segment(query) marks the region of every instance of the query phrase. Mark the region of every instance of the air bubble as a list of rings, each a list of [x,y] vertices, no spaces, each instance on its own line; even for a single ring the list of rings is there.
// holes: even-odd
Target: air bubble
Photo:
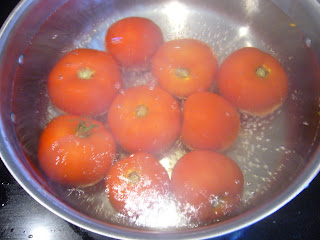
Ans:
[[[241,181],[239,180],[235,180],[235,184],[237,184],[237,185],[241,183]]]
[[[178,109],[177,103],[175,102],[174,102],[171,104],[171,108],[174,110]]]
[[[24,56],[25,55],[21,54],[18,59],[18,62],[20,66],[24,63]]]
[[[117,90],[119,90],[121,88],[121,84],[118,82],[116,83],[114,84],[116,85],[114,85]]]
[[[149,90],[153,91],[155,87],[155,83],[151,82],[150,83],[148,86]]]
[[[10,117],[12,122],[15,123],[16,119],[16,117],[14,113],[10,113]]]
[[[304,41],[304,42],[306,46],[306,47],[310,48],[311,46],[311,39],[307,37],[306,37]]]

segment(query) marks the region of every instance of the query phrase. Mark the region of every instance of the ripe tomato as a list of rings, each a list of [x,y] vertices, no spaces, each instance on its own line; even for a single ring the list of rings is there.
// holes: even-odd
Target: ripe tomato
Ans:
[[[152,21],[148,19],[140,17],[129,17],[120,20],[111,25],[107,32],[105,37],[105,41],[106,49],[112,54],[119,64],[125,67],[137,66],[145,63],[152,57],[158,48],[163,42],[163,37],[161,29]]]
[[[171,190],[181,204],[181,210],[194,221],[204,222],[218,219],[232,212],[240,201],[243,189],[244,176],[241,170],[235,162],[226,156],[221,154],[209,151],[201,151],[197,150],[186,154],[177,162],[173,169],[171,180]]]
[[[48,79],[48,90],[51,101],[59,108],[67,113],[83,115],[99,115],[106,112],[121,85],[121,74],[118,65],[113,59],[111,55],[105,52],[91,49],[76,49],[62,57],[54,67],[51,72]]]
[[[168,174],[164,168],[159,162],[159,161],[149,154],[140,152],[126,157],[116,162],[106,176],[106,185],[109,199],[113,207],[118,211],[129,216],[138,216],[146,213],[146,211],[153,211],[153,209],[158,209],[164,203],[169,191],[169,178]]]
[[[191,149],[212,150],[222,151],[230,147],[237,137],[240,129],[240,120],[239,115],[235,107],[232,106],[229,102],[219,95],[209,92],[197,92],[188,97],[184,105],[182,131],[182,140],[186,146]]]
[[[206,43],[193,39],[179,39],[177,40],[173,40],[165,43],[159,48],[152,61],[152,73],[157,79],[161,87],[176,97],[184,98],[195,92],[208,90],[212,85],[216,73],[218,69],[217,59],[212,49]]]
[[[247,47],[238,50],[226,58],[221,67],[218,74],[218,86],[221,94],[236,106],[242,111],[255,115],[265,115],[271,113],[281,105],[285,99],[288,92],[288,79],[285,71],[279,62],[272,56],[256,48],[251,47]]]
[[[108,117],[108,123],[111,131],[118,142],[126,151],[134,153],[140,151],[152,153],[158,153],[168,148],[173,143],[180,133],[181,119],[180,107],[177,101],[167,93],[161,89],[156,87],[151,89],[147,86],[139,86],[127,89],[123,93],[118,95],[113,102],[109,110]]]
[[[103,179],[106,173],[111,167],[115,152],[115,143],[110,133],[102,123],[91,119],[73,115],[62,115],[52,120],[47,126],[40,136],[38,151],[38,155],[39,163],[44,172],[53,180],[66,185],[77,186],[86,186],[94,184]]]

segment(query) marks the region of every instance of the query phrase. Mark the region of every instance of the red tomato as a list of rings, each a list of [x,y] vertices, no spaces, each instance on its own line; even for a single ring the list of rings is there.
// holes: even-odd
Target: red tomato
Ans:
[[[106,49],[112,54],[119,64],[125,67],[129,67],[141,65],[147,62],[154,54],[158,48],[163,42],[163,38],[161,29],[152,21],[148,19],[140,17],[130,17],[119,20],[108,28],[105,38]]]
[[[174,40],[165,43],[159,48],[152,61],[152,73],[157,79],[161,87],[173,95],[182,98],[187,97],[193,93],[199,91],[206,91],[212,86],[218,67],[217,59],[211,47],[203,42],[193,39],[180,39]]]
[[[111,55],[105,52],[91,49],[76,49],[62,57],[54,67],[51,72],[48,79],[48,91],[51,101],[59,108],[67,113],[83,115],[99,115],[105,113],[113,100],[122,84],[121,79],[121,74],[118,65],[113,59]]]
[[[244,178],[241,170],[235,162],[226,156],[221,154],[209,151],[195,151],[185,154],[177,163],[173,169],[171,180],[171,189],[177,199],[181,204],[181,210],[194,221],[198,221],[202,223],[212,220],[216,220],[223,217],[232,212],[240,201],[243,189],[243,184]]]
[[[156,87],[151,89],[147,86],[140,86],[131,88],[125,90],[123,94],[118,95],[113,102],[109,110],[108,117],[108,124],[112,133],[122,148],[129,152],[134,153],[140,151],[152,153],[158,153],[163,151],[169,147],[175,140],[179,136],[181,124],[181,117],[180,108],[178,102],[166,92],[161,89]]]
[[[38,151],[38,155],[39,163],[44,172],[54,181],[67,185],[76,186],[86,186],[94,184],[102,179],[110,168],[115,154],[115,143],[110,133],[102,123],[91,119],[73,115],[62,115],[52,120],[47,126],[40,136]]]
[[[246,47],[238,50],[226,58],[221,67],[218,74],[218,85],[220,93],[228,100],[236,106],[242,111],[255,115],[265,115],[271,113],[281,105],[284,101],[288,92],[288,79],[285,71],[276,58],[256,48],[250,47]]]
[[[185,145],[191,149],[212,150],[221,151],[226,149],[231,146],[236,139],[238,135],[240,127],[240,120],[239,115],[235,107],[222,97],[216,94],[209,92],[197,92],[188,97],[184,105],[182,131],[181,136]]]
[[[146,211],[152,211],[155,205],[163,205],[169,191],[169,177],[166,171],[159,161],[149,154],[140,152],[140,153],[133,154],[116,162],[106,176],[106,185],[109,199],[113,207],[118,211],[128,216],[138,216],[146,213]]]

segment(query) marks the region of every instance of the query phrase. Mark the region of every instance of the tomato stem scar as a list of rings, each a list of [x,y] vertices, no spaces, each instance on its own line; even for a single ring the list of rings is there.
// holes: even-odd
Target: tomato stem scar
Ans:
[[[77,72],[77,77],[80,79],[89,80],[94,76],[95,72],[95,71],[87,67],[84,67],[80,69]]]
[[[135,111],[137,116],[141,118],[145,117],[148,113],[149,112],[149,108],[145,105],[139,105],[136,107],[136,111]]]
[[[128,179],[131,184],[137,184],[140,180],[140,174],[135,171],[131,171],[133,172],[129,172],[127,176]]]
[[[190,71],[186,68],[177,68],[174,70],[174,74],[179,78],[180,78],[184,79],[189,77],[190,75]]]
[[[270,71],[269,69],[268,69],[264,66],[259,66],[256,70],[256,75],[261,78],[265,78],[269,75]]]

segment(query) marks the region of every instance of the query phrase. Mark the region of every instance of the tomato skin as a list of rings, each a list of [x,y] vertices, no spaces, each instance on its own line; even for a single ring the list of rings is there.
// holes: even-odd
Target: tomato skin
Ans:
[[[78,186],[82,187],[94,184],[102,179],[110,168],[112,164],[115,153],[115,143],[112,136],[103,124],[95,120],[74,115],[62,115],[52,120],[43,131],[40,137],[38,149],[38,158],[40,166],[47,176],[59,183],[72,186]],[[88,132],[88,136],[82,137],[76,134],[77,128],[81,122],[86,122],[87,124],[94,125]]]
[[[161,46],[155,55],[152,61],[152,73],[158,80],[160,86],[167,91],[176,97],[183,98],[187,97],[193,93],[199,91],[207,91],[212,85],[218,68],[218,64],[216,56],[210,46],[198,40],[192,39],[178,39],[176,40],[168,41]],[[183,77],[175,72],[178,69],[182,69],[187,70],[188,77]]]
[[[235,107],[222,97],[216,94],[209,92],[197,92],[188,97],[184,105],[182,130],[181,133],[183,143],[189,148],[191,149],[210,150],[221,151],[225,150],[231,146],[237,138],[240,128],[240,117]]]
[[[51,71],[48,78],[48,92],[51,100],[55,106],[64,111],[71,114],[92,116],[96,115],[100,115],[106,112],[111,103],[111,102],[118,92],[118,90],[122,85],[121,74],[118,66],[110,54],[105,52],[91,49],[75,49],[61,58]],[[83,76],[91,79],[81,79],[79,73],[84,70],[82,77]]]
[[[139,152],[126,157],[116,162],[108,173],[105,179],[109,199],[115,210],[128,216],[138,216],[143,214],[147,211],[152,211],[155,204],[162,204],[168,193],[169,192],[170,182],[168,174],[164,168],[159,162],[158,160],[148,153]]]
[[[138,86],[132,88],[126,89],[123,93],[118,95],[113,102],[109,110],[108,117],[108,124],[112,133],[117,141],[123,149],[131,153],[140,152],[159,153],[167,149],[175,140],[180,135],[181,121],[181,114],[179,105],[177,101],[167,93],[158,87],[151,89],[147,86]],[[147,110],[147,114],[142,117],[137,115],[137,110],[141,106],[145,106]]]
[[[177,163],[174,167],[171,178],[171,190],[181,204],[181,210],[194,221],[198,221],[204,223],[207,221],[219,219],[232,212],[240,201],[243,189],[244,178],[241,170],[235,162],[226,156],[215,152],[207,151],[201,151],[197,150],[185,154]]]
[[[288,93],[288,79],[285,71],[279,62],[271,55],[253,47],[247,47],[238,50],[228,56],[222,64],[217,76],[218,85],[220,93],[242,111],[255,115],[265,115],[271,113],[283,103]],[[260,77],[255,73],[259,67],[263,67],[268,70],[266,77]]]
[[[146,63],[154,54],[158,48],[163,42],[163,37],[161,29],[152,21],[148,19],[140,17],[129,17],[120,20],[111,25],[107,31],[105,38],[106,49],[112,54],[119,64],[125,67],[129,67],[141,65]]]

